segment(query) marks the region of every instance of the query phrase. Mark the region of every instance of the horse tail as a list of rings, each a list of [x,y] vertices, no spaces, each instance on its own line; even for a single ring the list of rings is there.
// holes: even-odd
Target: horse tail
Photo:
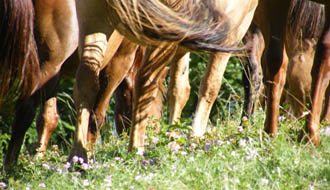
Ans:
[[[2,99],[10,93],[14,92],[18,95],[24,96],[31,93],[33,84],[36,82],[39,70],[39,65],[36,45],[33,32],[34,12],[34,8],[31,0],[1,0],[0,5],[0,79],[0,104]]]
[[[191,50],[199,51],[202,50],[211,51],[232,52],[241,51],[241,48],[237,48],[232,44],[226,42],[227,36],[230,31],[230,26],[225,17],[222,13],[215,9],[215,4],[214,0],[191,0],[187,1],[177,0],[107,0],[108,5],[109,19],[111,24],[122,33],[130,39],[141,44],[145,43],[157,45],[161,41],[175,42]]]
[[[289,9],[288,15],[287,28],[287,29],[291,34],[298,35],[298,39],[311,38],[319,38],[323,29],[325,21],[325,15],[324,6],[320,4],[306,0],[293,0]]]

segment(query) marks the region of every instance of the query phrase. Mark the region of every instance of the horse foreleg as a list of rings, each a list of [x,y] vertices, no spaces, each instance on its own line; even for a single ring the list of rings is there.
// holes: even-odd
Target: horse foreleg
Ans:
[[[279,114],[279,108],[280,100],[285,83],[287,66],[288,62],[285,50],[284,45],[280,40],[273,37],[270,41],[269,50],[267,59],[268,77],[270,78],[266,78],[266,86],[267,106],[265,126],[265,131],[272,135],[277,135],[278,118]]]
[[[76,82],[74,88],[74,99],[77,112],[77,121],[75,134],[72,148],[70,153],[69,160],[74,156],[82,157],[86,162],[87,158],[87,152],[86,154],[87,145],[87,139],[89,119],[91,110],[93,109],[97,94],[99,91],[99,73],[104,64],[103,60],[107,46],[107,36],[102,33],[94,33],[96,34],[87,35],[84,40],[82,57],[81,58],[81,64],[77,71],[76,78]]]
[[[217,96],[220,89],[223,75],[228,61],[230,57],[230,54],[219,53],[215,53],[211,55],[208,64],[206,73],[201,82],[199,92],[199,97],[197,106],[195,114],[192,125],[192,135],[198,137],[202,136],[205,132],[208,120],[209,115],[213,104]]]
[[[149,47],[146,52],[144,60],[141,68],[138,72],[135,79],[135,87],[133,90],[133,108],[132,125],[130,137],[130,141],[128,151],[132,151],[133,148],[137,148],[140,153],[144,150],[144,138],[147,121],[148,117],[150,117],[150,108],[151,104],[154,100],[157,95],[157,81],[162,72],[167,64],[172,60],[177,47],[173,45],[169,46],[165,44],[161,44],[160,48],[153,48]]]
[[[181,116],[182,111],[189,98],[191,88],[189,82],[189,59],[190,53],[182,54],[177,53],[171,64],[170,73],[170,80],[168,92],[168,103],[170,115],[169,123],[172,124],[179,121]]]
[[[91,146],[95,145],[96,140],[99,132],[103,124],[107,108],[111,97],[114,91],[119,85],[123,80],[130,68],[131,68],[134,61],[135,55],[137,49],[137,45],[127,39],[124,39],[121,44],[116,53],[110,62],[105,69],[104,77],[101,82],[101,88],[98,94],[97,100],[95,106],[94,112],[91,116],[89,126],[88,141],[91,145]]]

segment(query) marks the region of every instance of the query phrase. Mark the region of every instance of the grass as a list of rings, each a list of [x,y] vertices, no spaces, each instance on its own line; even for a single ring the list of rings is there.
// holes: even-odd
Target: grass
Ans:
[[[330,185],[330,127],[324,127],[321,134],[322,144],[316,148],[310,144],[300,144],[295,140],[298,135],[298,127],[301,123],[296,124],[286,120],[282,121],[277,138],[269,138],[263,131],[263,112],[259,111],[256,115],[252,124],[248,124],[245,128],[239,127],[239,121],[234,119],[223,121],[218,121],[217,125],[211,126],[203,139],[192,139],[188,138],[190,130],[188,121],[170,127],[161,121],[162,128],[160,134],[155,134],[152,128],[148,130],[146,138],[146,151],[143,156],[127,152],[128,137],[120,139],[111,134],[104,137],[102,144],[97,145],[91,154],[88,165],[75,163],[76,168],[82,168],[75,171],[69,171],[66,158],[69,148],[59,148],[55,146],[50,147],[44,159],[37,159],[30,155],[24,146],[17,166],[7,173],[0,175],[0,186],[4,186],[8,189],[145,189],[149,190],[164,189],[306,189],[328,189]]]

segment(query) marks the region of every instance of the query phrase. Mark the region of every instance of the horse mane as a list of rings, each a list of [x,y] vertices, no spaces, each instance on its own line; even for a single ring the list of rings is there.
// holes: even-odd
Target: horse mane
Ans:
[[[289,9],[288,16],[287,25],[287,29],[291,34],[298,35],[298,39],[311,38],[318,38],[321,34],[325,21],[325,17],[324,6],[321,5],[317,3],[309,1],[310,0],[293,0]]]
[[[13,92],[22,96],[28,95],[32,90],[32,85],[36,82],[39,70],[39,65],[36,45],[33,32],[34,18],[34,8],[31,0],[24,0],[20,1],[14,0],[2,0],[0,3],[0,65],[1,68],[0,73],[0,105],[3,99],[9,92]],[[16,81],[18,78],[18,84]]]
[[[160,41],[164,41],[173,42],[183,46],[191,50],[198,51],[204,50],[209,51],[217,51],[226,52],[241,51],[241,49],[235,47],[231,44],[225,44],[228,32],[230,32],[230,27],[224,15],[215,9],[215,4],[214,0],[128,0],[107,0],[108,5],[109,20],[112,25],[131,40],[140,44],[147,44],[158,45]]]

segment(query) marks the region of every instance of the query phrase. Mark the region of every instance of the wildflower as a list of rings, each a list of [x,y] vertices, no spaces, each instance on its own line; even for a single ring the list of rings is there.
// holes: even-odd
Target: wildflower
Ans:
[[[82,184],[84,185],[82,186],[89,186],[90,184],[88,180],[83,180]]]
[[[210,143],[206,143],[204,146],[204,150],[207,151],[211,150],[210,149]]]
[[[192,149],[194,149],[198,146],[194,143],[190,143],[192,144],[190,145]]]
[[[142,163],[142,165],[147,166],[145,165],[149,165],[149,161],[147,160],[143,160]]]
[[[50,166],[47,164],[42,164],[43,167],[47,169],[50,169]]]
[[[46,184],[45,183],[41,183],[40,182],[39,187],[46,187]]]
[[[157,144],[159,139],[156,137],[151,137],[151,140],[153,144]]]
[[[324,134],[325,136],[330,137],[330,127],[325,127],[327,128],[322,128],[320,129],[320,133]]]
[[[246,159],[248,160],[256,158],[258,155],[257,150],[253,149],[255,150],[252,149],[249,149],[247,152],[248,155],[247,155]]]
[[[262,178],[260,181],[261,184],[263,185],[267,185],[269,182],[269,180],[265,178]]]
[[[172,151],[177,152],[181,147],[177,142],[173,141],[168,144],[168,145],[171,149]]]
[[[84,163],[84,159],[80,157],[78,159],[80,164],[83,164]]]
[[[87,170],[89,168],[88,164],[84,163],[82,165],[82,169],[85,170]]]
[[[3,188],[7,187],[7,184],[3,182],[0,182],[0,187]]]
[[[69,169],[71,164],[68,162],[63,166],[63,168],[68,169]]]
[[[122,160],[121,159],[121,157],[115,157],[114,159],[118,161]]]
[[[243,127],[242,126],[238,126],[238,130],[241,134],[243,131]]]
[[[79,156],[74,156],[72,159],[73,162],[76,163],[77,163],[79,158],[77,157]]]
[[[108,176],[104,179],[105,185],[106,186],[111,186],[112,180],[112,176]]]
[[[187,155],[187,152],[183,151],[181,151],[181,155]]]
[[[279,116],[278,120],[279,122],[285,120],[286,119],[285,116]]]
[[[242,139],[239,140],[239,145],[242,147],[246,147],[246,140]]]
[[[139,150],[139,151],[136,152],[136,155],[141,156],[143,156],[144,152]]]
[[[313,185],[309,185],[308,188],[310,190],[314,190],[314,186]]]

